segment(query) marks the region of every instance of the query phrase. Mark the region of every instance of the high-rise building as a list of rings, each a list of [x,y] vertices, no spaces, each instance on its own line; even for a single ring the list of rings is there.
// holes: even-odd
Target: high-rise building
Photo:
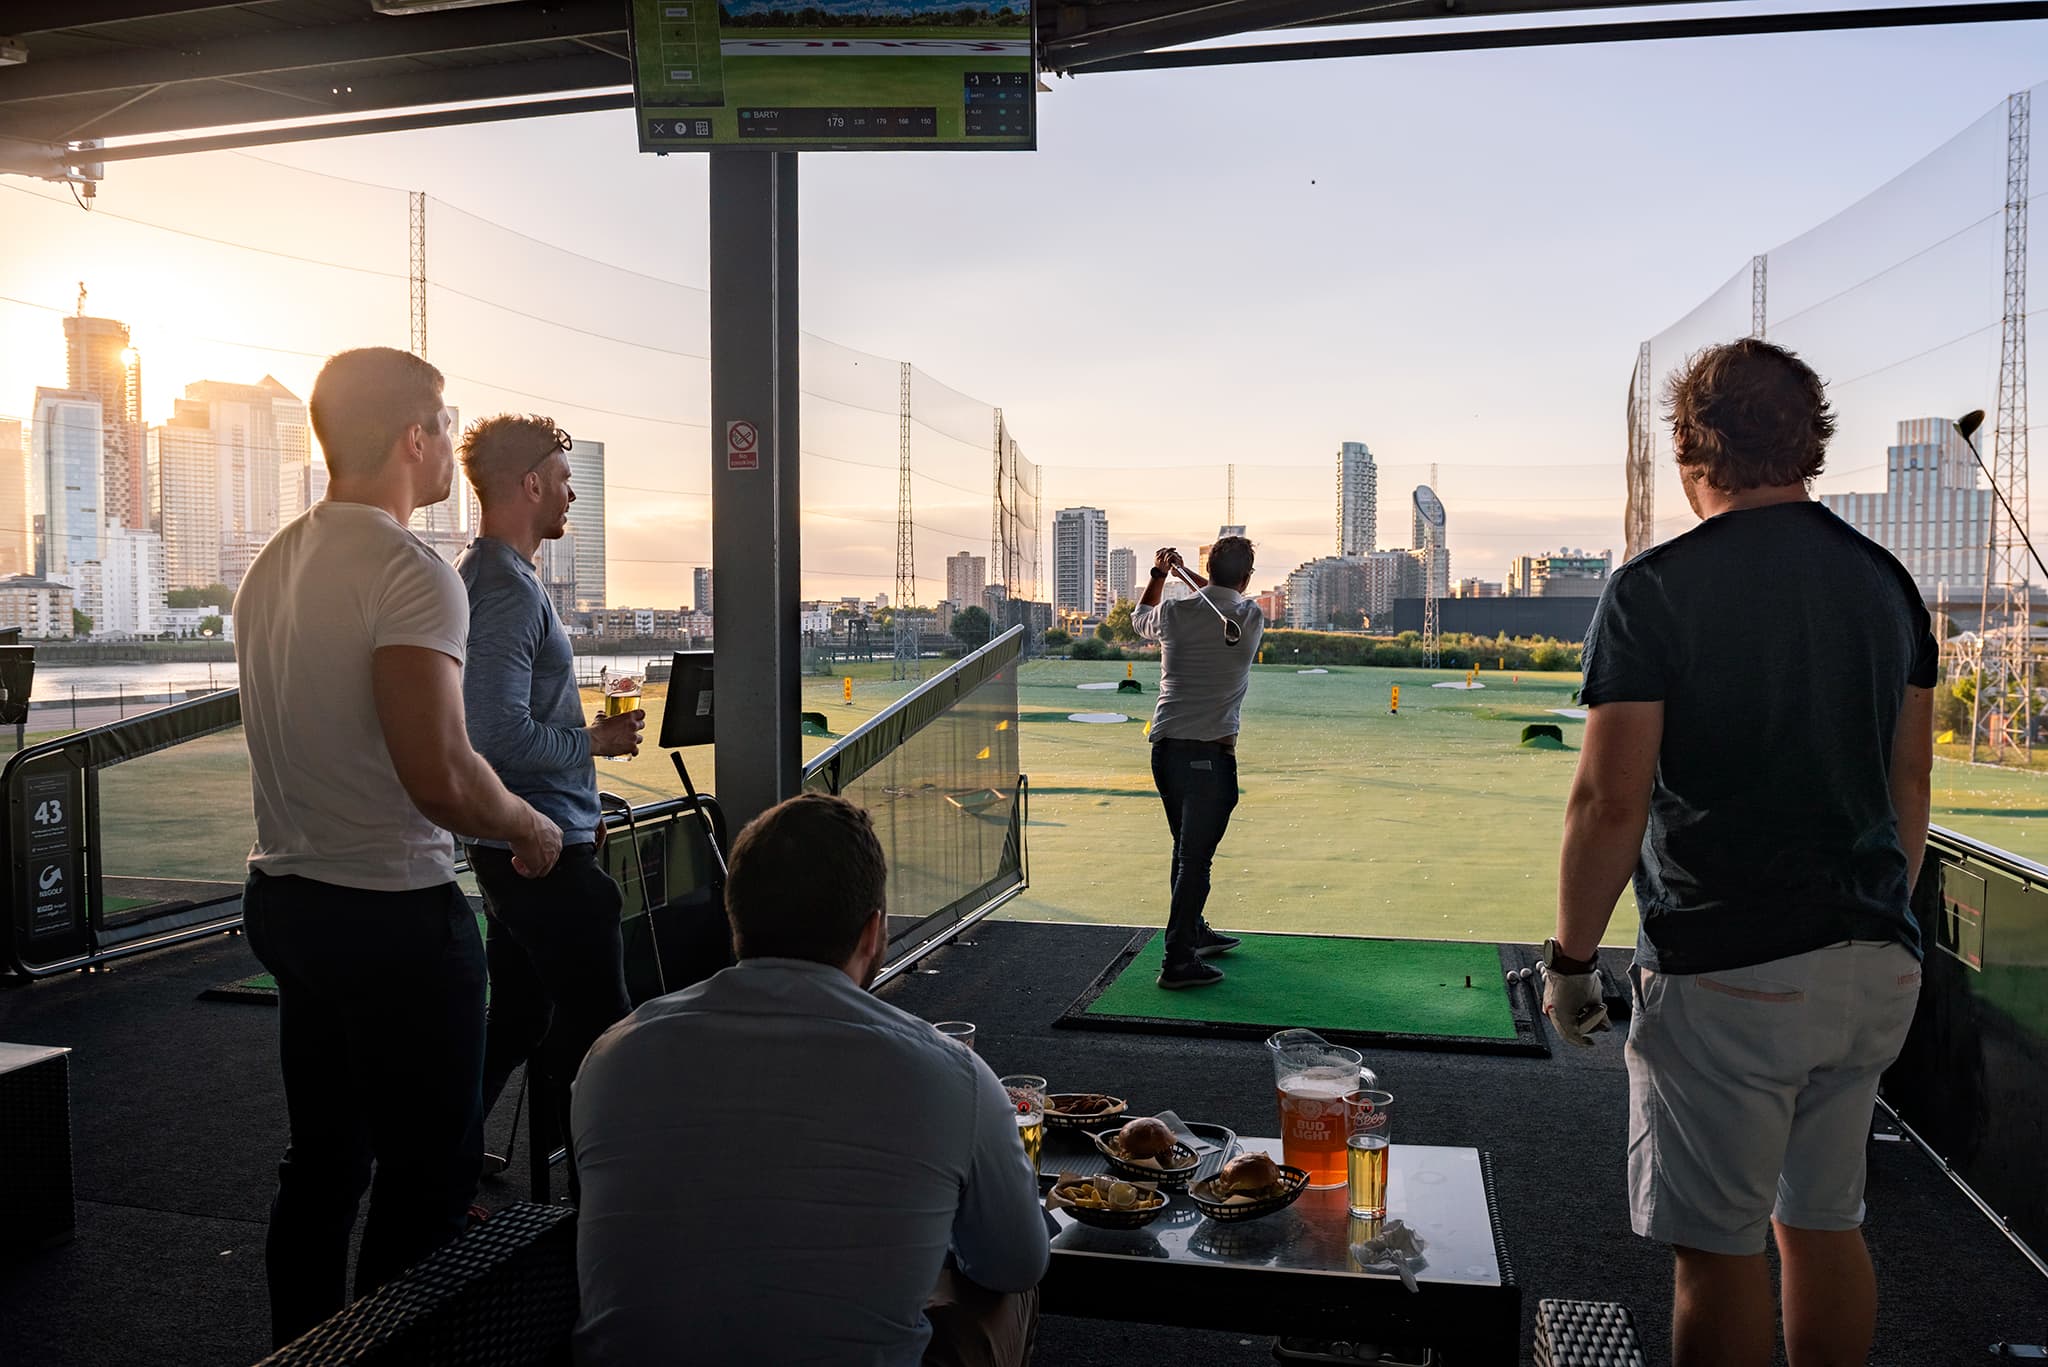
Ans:
[[[566,623],[576,616],[576,541],[572,532],[561,537],[542,542],[536,560],[536,569],[543,588],[555,604],[558,614]]]
[[[0,419],[0,578],[31,574],[35,568],[32,538],[33,513],[29,497],[28,454],[24,425],[17,419]]]
[[[1110,552],[1108,564],[1109,593],[1113,604],[1118,601],[1136,602],[1139,595],[1137,584],[1137,556],[1134,548],[1118,547]]]
[[[45,520],[40,556],[45,578],[74,585],[84,563],[100,561],[103,541],[102,481],[104,477],[102,411],[100,399],[92,393],[38,387],[33,418],[31,474],[33,508]]]
[[[163,616],[166,604],[164,547],[161,536],[154,532],[121,527],[109,522],[105,535],[102,561],[88,565],[80,595],[80,609],[93,619],[93,636],[130,636],[154,634],[165,629]]]
[[[576,500],[570,507],[568,518],[569,534],[575,538],[575,600],[578,611],[591,612],[606,607],[606,572],[604,442],[579,439],[574,441],[567,453]]]
[[[1604,550],[1597,555],[1574,549],[1516,558],[1510,563],[1505,596],[1522,597],[1599,597],[1612,570],[1612,551]]]
[[[201,380],[187,385],[170,421],[150,431],[148,519],[163,534],[167,581],[172,588],[199,587],[216,581],[234,589],[261,548],[280,527],[284,510],[301,504],[298,489],[310,463],[310,430],[305,403],[272,376],[253,384]],[[214,506],[209,514],[199,504],[209,492]]]
[[[1377,469],[1368,446],[1361,442],[1343,442],[1339,457],[1339,499],[1340,505],[1338,551],[1341,556],[1361,555],[1377,550]]]
[[[1299,566],[1288,576],[1283,595],[1285,626],[1318,630],[1358,630],[1382,619],[1391,612],[1396,598],[1419,596],[1422,590],[1422,567],[1417,555],[1407,550],[1387,550],[1356,556],[1319,558]]]
[[[714,616],[714,595],[713,572],[710,567],[696,567],[692,571],[694,612],[707,617]]]
[[[1950,420],[1931,417],[1898,422],[1897,443],[1888,447],[1886,492],[1825,494],[1820,501],[1859,531],[1884,546],[1902,562],[1925,597],[1934,599],[1945,581],[1952,599],[1981,595],[1991,518],[2002,515],[1989,488],[1980,487],[1977,464]]]
[[[1439,598],[1448,596],[1450,582],[1448,550],[1445,529],[1439,528],[1434,558],[1434,575],[1425,580],[1418,594],[1432,592]],[[1412,547],[1418,564],[1427,575],[1430,565],[1423,557],[1429,538],[1428,524],[1420,508],[1421,499],[1412,501]],[[1430,499],[1441,508],[1441,503],[1430,489]],[[1418,495],[1429,486],[1418,486]]]
[[[63,319],[67,353],[67,389],[99,398],[102,414],[102,514],[122,526],[141,529],[147,526],[147,498],[140,386],[140,362],[127,325],[115,320],[80,315]]]
[[[1105,511],[1090,506],[1057,510],[1054,520],[1054,611],[1078,613],[1084,616],[1102,616],[1108,612],[1108,525]]]
[[[946,558],[946,598],[958,608],[970,606],[983,606],[987,585],[987,558],[962,550]]]
[[[149,428],[146,446],[151,525],[161,536],[164,549],[166,586],[170,589],[203,588],[223,581],[218,459],[208,404],[193,400],[178,400],[171,420]]]

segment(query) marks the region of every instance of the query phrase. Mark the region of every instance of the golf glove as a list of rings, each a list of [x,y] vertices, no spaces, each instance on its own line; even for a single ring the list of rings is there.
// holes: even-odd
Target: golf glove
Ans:
[[[1609,1029],[1608,1014],[1603,1000],[1600,975],[1596,972],[1577,974],[1563,974],[1546,971],[1544,977],[1543,1009],[1559,1035],[1567,1042],[1582,1048],[1593,1047],[1591,1035]]]

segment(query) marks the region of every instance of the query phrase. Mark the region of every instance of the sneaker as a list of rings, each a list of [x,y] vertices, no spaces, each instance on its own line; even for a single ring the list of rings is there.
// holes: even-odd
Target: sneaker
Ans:
[[[1204,923],[1199,934],[1194,952],[1200,958],[1206,959],[1229,952],[1239,947],[1242,942],[1240,938],[1215,931]]]
[[[1156,981],[1159,987],[1170,990],[1175,990],[1213,985],[1224,980],[1225,975],[1223,971],[1196,958],[1183,965],[1168,964],[1164,966]]]

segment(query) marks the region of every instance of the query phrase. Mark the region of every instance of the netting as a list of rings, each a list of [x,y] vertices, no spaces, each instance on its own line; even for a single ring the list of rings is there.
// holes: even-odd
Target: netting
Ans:
[[[1662,395],[1665,380],[1698,348],[1752,334],[1761,322],[1762,335],[1799,353],[1826,381],[1839,426],[1817,493],[1864,495],[1851,511],[1876,518],[1888,489],[1907,501],[1928,495],[1920,453],[1905,453],[1894,468],[1889,449],[1915,444],[1902,438],[1901,425],[1921,419],[1951,419],[1981,407],[1989,416],[1978,443],[1988,463],[1993,452],[2000,364],[2009,137],[2008,103],[2004,102],[1860,200],[1815,227],[1739,266],[1727,282],[1647,343],[1652,396],[1648,451],[1653,477],[1652,542],[1666,540],[1695,525],[1675,470]],[[1922,559],[1902,554],[1932,597],[1943,584],[1974,601],[1983,580],[1981,533],[1974,554],[1929,544],[1917,518],[1898,518],[1902,552],[1937,552]],[[2025,312],[2035,317],[2044,287],[2032,284]],[[2035,90],[2033,128],[2039,128],[2039,93]],[[1986,489],[1980,477],[1964,488]]]
[[[324,357],[349,346],[411,344],[410,195],[234,153],[125,165],[97,211],[86,215],[57,187],[0,182],[10,250],[0,269],[0,417],[31,425],[35,386],[65,383],[61,317],[74,311],[78,262],[92,262],[86,313],[127,322],[142,360],[144,420],[162,425],[188,383],[207,379],[251,383],[270,373],[303,400]],[[466,422],[498,411],[541,412],[602,453],[602,486],[582,493],[604,505],[576,559],[606,568],[600,605],[668,608],[692,602],[691,571],[710,564],[709,292],[663,273],[601,261],[428,196],[424,202],[425,353],[448,377],[447,396]],[[802,596],[809,599],[895,595],[899,464],[907,447],[911,470],[915,600],[930,607],[946,597],[944,557],[962,549],[996,557],[1011,597],[1034,597],[1041,581],[1036,475],[992,404],[948,386],[929,371],[805,333],[799,359],[803,448],[799,477],[804,539]],[[447,519],[455,530],[472,531],[466,510]],[[993,516],[1000,478],[1007,516]],[[280,508],[265,531],[296,509]]]

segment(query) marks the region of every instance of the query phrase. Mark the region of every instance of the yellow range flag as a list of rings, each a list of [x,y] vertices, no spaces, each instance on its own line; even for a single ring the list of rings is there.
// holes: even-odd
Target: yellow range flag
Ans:
[[[849,675],[843,679],[843,694],[844,700],[848,703],[852,702],[853,690],[853,681]]]

